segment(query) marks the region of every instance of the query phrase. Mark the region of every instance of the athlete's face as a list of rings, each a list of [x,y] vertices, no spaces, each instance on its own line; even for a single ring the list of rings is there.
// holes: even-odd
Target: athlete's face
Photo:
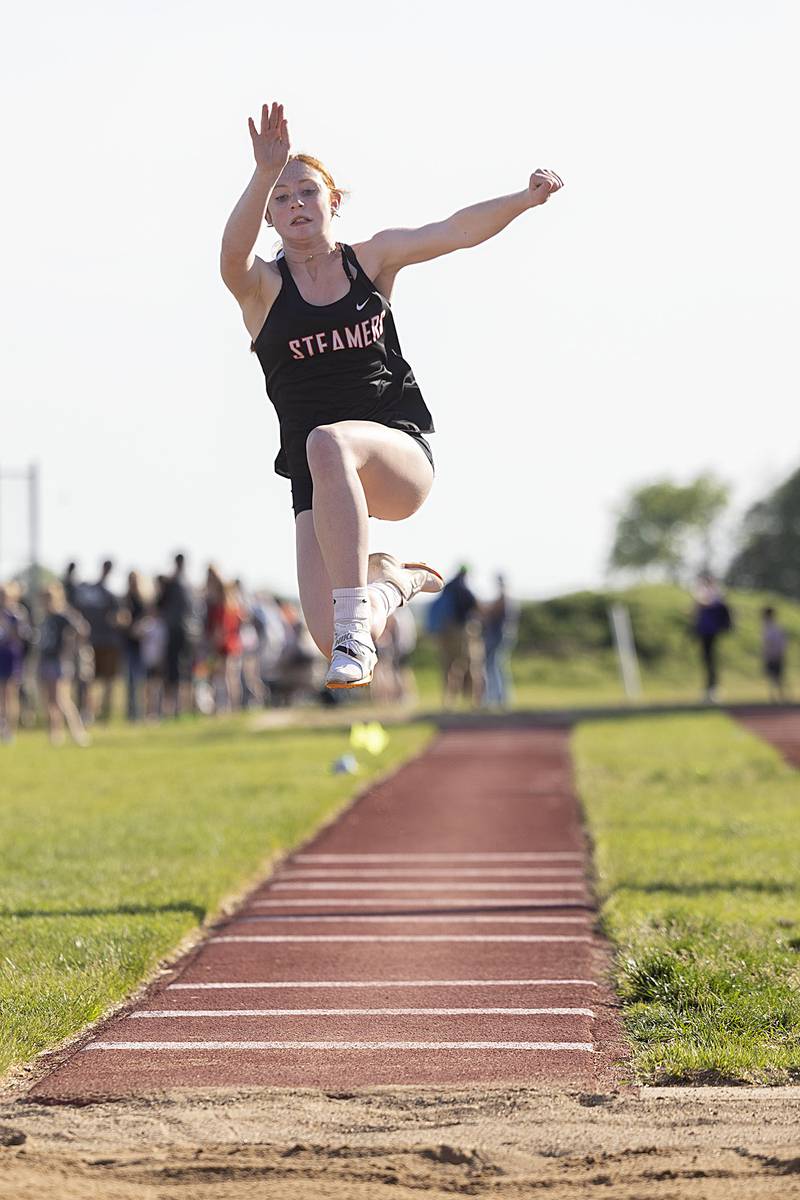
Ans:
[[[266,214],[283,240],[304,242],[326,232],[332,219],[332,211],[338,204],[338,197],[332,194],[319,172],[301,161],[293,160],[285,167],[273,191]]]

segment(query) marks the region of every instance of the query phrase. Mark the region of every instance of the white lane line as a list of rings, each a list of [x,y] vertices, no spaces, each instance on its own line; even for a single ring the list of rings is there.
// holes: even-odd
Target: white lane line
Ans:
[[[533,1016],[537,1015],[584,1016],[595,1019],[595,1012],[589,1008],[560,1007],[522,1008],[518,1007],[401,1007],[397,1008],[328,1008],[272,1009],[196,1010],[148,1010],[129,1013],[127,1019],[153,1018],[238,1017],[333,1016],[338,1017],[361,1016],[385,1016],[436,1015],[443,1016],[466,1015],[500,1015]]]
[[[555,877],[582,878],[584,873],[580,868],[568,866],[538,867],[471,867],[463,868],[443,866],[439,868],[409,866],[405,868],[370,868],[350,867],[340,868],[310,867],[298,870],[280,870],[280,879],[330,879],[371,878],[380,879],[411,876],[442,877],[446,880],[468,878]]]
[[[514,891],[521,898],[526,890],[554,892],[558,890],[585,891],[584,882],[530,883],[478,883],[472,882],[462,883],[450,881],[432,882],[423,881],[413,882],[331,882],[293,881],[284,883],[278,882],[266,885],[272,890],[305,890],[326,891],[335,890],[354,891],[358,890],[373,891],[440,891],[448,889],[457,893],[481,891]]]
[[[256,914],[233,917],[235,921],[250,922],[350,923],[430,923],[479,924],[484,923],[511,924],[553,924],[588,925],[589,916],[511,915],[467,915],[433,914],[429,915],[401,914],[328,915],[308,914]]]
[[[477,853],[406,853],[324,854],[299,854],[292,857],[291,863],[425,863],[446,862],[450,863],[509,862],[583,861],[584,853],[577,851],[559,851],[555,852],[499,852]]]
[[[586,908],[584,901],[564,897],[552,900],[539,897],[527,898],[517,901],[510,898],[482,898],[478,901],[455,896],[441,897],[426,897],[423,902],[426,908],[446,908],[454,905],[462,907],[466,904],[478,904],[480,909],[507,908],[514,906],[528,908]],[[292,898],[252,900],[251,907],[279,907],[283,908],[335,906],[340,907],[364,907],[373,908],[378,904],[386,905],[413,904],[414,900],[410,897],[403,897],[396,900],[380,897],[373,899],[363,898],[336,898],[322,897],[313,899],[300,897]]]
[[[455,1041],[446,1042],[416,1041],[213,1041],[155,1042],[93,1042],[84,1047],[86,1051],[125,1051],[272,1050],[316,1050],[320,1051],[363,1050],[458,1050],[570,1051],[594,1052],[593,1043],[575,1042],[525,1042]]]
[[[276,935],[217,936],[208,940],[207,945],[225,943],[439,943],[592,943],[592,936],[566,935],[411,935]]]
[[[585,979],[557,979],[539,978],[535,979],[521,979],[397,980],[343,980],[323,981],[319,980],[236,982],[231,981],[174,983],[167,986],[167,990],[286,989],[316,989],[325,988],[338,989],[361,988],[369,989],[439,987],[476,987],[585,986],[595,988],[599,986],[596,981]]]

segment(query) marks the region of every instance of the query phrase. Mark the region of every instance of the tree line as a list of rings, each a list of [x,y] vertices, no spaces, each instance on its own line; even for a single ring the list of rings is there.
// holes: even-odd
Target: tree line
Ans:
[[[684,486],[666,478],[637,488],[629,493],[618,512],[614,539],[609,559],[609,568],[659,575],[680,584],[698,570],[713,570],[715,532],[729,504],[730,486],[711,473],[703,473]],[[766,496],[750,506],[742,520],[734,538],[734,552],[721,574],[728,586],[774,592],[800,601],[800,468]]]

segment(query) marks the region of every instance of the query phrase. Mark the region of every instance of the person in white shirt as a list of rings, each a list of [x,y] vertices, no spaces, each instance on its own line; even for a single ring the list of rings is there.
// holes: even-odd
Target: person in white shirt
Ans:
[[[154,601],[148,604],[144,615],[138,623],[141,659],[145,675],[145,688],[144,707],[146,719],[155,719],[161,715],[163,700],[168,633],[167,623],[159,611],[156,601]]]

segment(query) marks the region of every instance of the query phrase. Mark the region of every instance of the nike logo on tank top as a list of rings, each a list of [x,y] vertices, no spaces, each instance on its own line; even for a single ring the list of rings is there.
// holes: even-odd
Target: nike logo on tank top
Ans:
[[[328,305],[313,305],[302,297],[281,251],[276,261],[282,277],[282,287],[253,345],[265,376],[267,393],[278,414],[281,436],[281,450],[274,466],[278,474],[290,476],[293,463],[305,460],[305,440],[314,427],[343,420],[373,420],[382,424],[433,433],[433,423],[409,364],[403,358],[389,301],[365,274],[351,247],[341,244],[342,267],[351,285],[347,295]]]

